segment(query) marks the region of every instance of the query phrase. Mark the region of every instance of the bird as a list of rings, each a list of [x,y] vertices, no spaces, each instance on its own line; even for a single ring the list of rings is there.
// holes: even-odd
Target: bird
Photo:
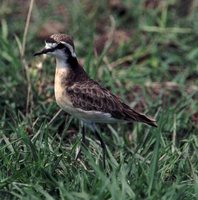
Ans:
[[[56,58],[56,66],[54,86],[55,94],[55,99],[57,103],[62,110],[79,119],[85,124],[89,126],[100,143],[103,151],[103,167],[105,168],[106,145],[96,128],[96,124],[105,124],[123,122],[131,123],[132,122],[141,122],[154,127],[158,127],[157,126],[156,120],[145,115],[133,109],[129,106],[119,97],[114,94],[109,90],[102,86],[97,82],[89,77],[85,71],[83,67],[78,61],[76,54],[74,43],[72,37],[68,35],[60,33],[56,33],[46,38],[45,43],[45,47],[40,51],[35,53],[34,56],[37,56],[45,54],[53,56]],[[82,142],[86,141],[85,140],[85,134],[82,130]]]

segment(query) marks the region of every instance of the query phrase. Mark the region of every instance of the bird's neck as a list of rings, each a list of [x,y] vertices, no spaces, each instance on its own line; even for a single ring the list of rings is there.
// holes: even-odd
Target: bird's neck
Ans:
[[[56,62],[56,72],[55,79],[57,79],[61,81],[63,83],[64,81],[64,84],[69,84],[73,83],[77,81],[80,81],[86,77],[87,77],[87,75],[82,66],[78,63],[77,58],[71,57],[73,58],[58,59],[57,57]]]
[[[57,69],[68,70],[68,69],[73,67],[78,66],[78,61],[76,57],[66,57],[66,55],[63,59],[62,57],[60,58],[56,58],[56,67]]]

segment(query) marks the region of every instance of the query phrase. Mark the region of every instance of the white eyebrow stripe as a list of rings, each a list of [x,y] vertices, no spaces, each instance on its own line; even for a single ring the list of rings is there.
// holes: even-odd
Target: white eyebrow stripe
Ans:
[[[73,47],[69,44],[63,41],[60,41],[60,43],[61,43],[68,47],[73,57],[76,57],[76,54]]]
[[[54,48],[59,44],[55,43],[47,43],[46,41],[45,46],[45,48],[48,49]]]

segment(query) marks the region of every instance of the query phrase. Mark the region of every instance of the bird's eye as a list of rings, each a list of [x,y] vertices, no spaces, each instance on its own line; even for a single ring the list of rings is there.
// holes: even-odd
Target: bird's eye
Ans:
[[[45,43],[56,43],[56,41],[55,40],[51,38],[47,38],[45,41]]]
[[[59,43],[56,48],[58,49],[62,49],[66,46],[63,44]]]

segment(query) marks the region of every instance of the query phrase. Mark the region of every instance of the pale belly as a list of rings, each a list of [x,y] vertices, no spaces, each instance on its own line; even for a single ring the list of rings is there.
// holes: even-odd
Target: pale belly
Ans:
[[[69,105],[63,101],[58,100],[57,103],[64,111],[73,116],[81,120],[89,122],[102,123],[115,123],[119,121],[119,120],[116,119],[111,117],[112,116],[108,113],[104,113],[97,111],[86,111],[79,108],[74,108],[73,106]]]
[[[60,76],[56,76],[55,79],[55,98],[57,103],[63,110],[71,115],[84,121],[90,122],[103,123],[114,123],[118,121],[120,121],[112,117],[111,114],[97,111],[86,111],[79,108],[76,108],[73,106],[69,96],[66,92],[66,88],[62,86],[61,81],[61,74],[58,75]],[[60,73],[62,72],[58,72],[56,73]]]
[[[74,108],[71,102],[64,91],[60,91],[55,90],[55,96],[57,104],[66,112],[75,117],[80,119],[84,121],[90,122],[103,123],[114,123],[118,121],[120,121],[116,119],[111,117],[111,114],[107,113],[105,113],[97,111],[86,111],[79,108]]]

